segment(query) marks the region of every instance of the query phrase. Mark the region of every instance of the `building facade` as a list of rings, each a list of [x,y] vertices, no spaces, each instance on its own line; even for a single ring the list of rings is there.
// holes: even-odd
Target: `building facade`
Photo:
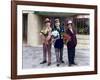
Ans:
[[[23,23],[23,42],[31,46],[36,46],[41,45],[40,31],[43,26],[43,22],[46,17],[49,17],[51,20],[51,27],[54,27],[54,20],[55,18],[59,18],[61,23],[61,26],[65,27],[67,25],[67,21],[70,19],[72,20],[74,24],[77,31],[77,34],[88,35],[89,35],[89,14],[84,14],[68,13],[62,13],[58,12],[60,13],[51,12],[47,12],[31,11],[23,11],[23,21],[22,19]]]

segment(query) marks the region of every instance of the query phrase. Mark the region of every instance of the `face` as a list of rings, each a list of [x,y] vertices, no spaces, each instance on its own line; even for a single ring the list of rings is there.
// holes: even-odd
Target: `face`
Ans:
[[[45,25],[48,27],[51,25],[50,21],[49,23],[48,21]]]
[[[56,27],[59,27],[60,25],[59,21],[58,23],[57,21],[55,24]]]
[[[72,28],[72,24],[68,24],[68,28]]]

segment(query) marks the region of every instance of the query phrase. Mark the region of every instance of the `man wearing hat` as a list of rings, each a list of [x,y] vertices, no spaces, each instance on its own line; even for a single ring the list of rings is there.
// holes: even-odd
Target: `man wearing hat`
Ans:
[[[61,64],[59,63],[64,63],[63,58],[63,49],[64,45],[63,40],[61,33],[64,32],[64,28],[60,26],[60,22],[58,18],[55,19],[54,28],[53,30],[55,33],[58,32],[57,34],[58,34],[56,38],[55,36],[55,40],[54,45],[56,55],[57,65],[58,66]]]
[[[52,65],[51,64],[51,29],[52,31],[51,26],[51,22],[49,18],[46,18],[44,22],[44,26],[40,33],[42,39],[43,47],[43,60],[40,64],[48,63],[48,66]],[[48,57],[48,61],[47,59]]]
[[[75,48],[77,44],[76,31],[74,26],[73,25],[72,20],[69,20],[67,26],[67,28],[66,33],[71,37],[69,41],[67,43],[68,57],[69,66],[76,65],[75,60]]]

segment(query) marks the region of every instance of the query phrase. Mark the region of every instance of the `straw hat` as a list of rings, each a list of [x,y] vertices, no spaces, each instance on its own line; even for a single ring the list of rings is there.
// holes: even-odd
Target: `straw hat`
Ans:
[[[72,22],[72,20],[70,20],[69,19],[68,24],[71,24]]]

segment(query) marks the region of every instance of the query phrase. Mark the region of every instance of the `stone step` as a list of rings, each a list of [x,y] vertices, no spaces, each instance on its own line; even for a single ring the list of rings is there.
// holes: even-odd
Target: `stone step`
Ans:
[[[79,48],[89,48],[90,46],[91,45],[87,44],[78,43],[76,47]]]
[[[77,35],[77,43],[83,45],[89,45],[89,35]]]
[[[77,43],[80,44],[86,45],[89,44],[89,40],[83,40],[77,39]]]
[[[80,35],[78,34],[76,35],[78,39],[88,40],[89,39],[89,35]]]
[[[89,35],[76,35],[77,37],[77,44],[76,48],[80,48],[89,49],[90,47],[89,43],[90,45],[89,39]]]

